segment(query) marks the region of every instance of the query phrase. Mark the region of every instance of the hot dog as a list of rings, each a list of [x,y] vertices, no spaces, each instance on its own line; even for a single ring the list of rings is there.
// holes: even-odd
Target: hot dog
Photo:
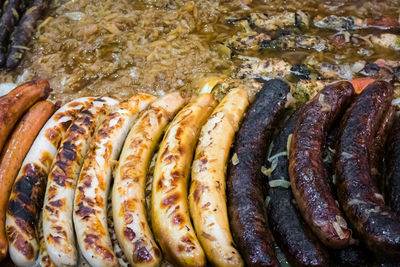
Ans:
[[[295,129],[299,116],[302,112],[301,108],[289,118],[273,141],[270,149],[269,170],[270,174],[267,179],[273,185],[274,181],[281,181],[281,186],[269,186],[267,210],[269,222],[273,234],[279,246],[292,266],[327,266],[329,262],[328,252],[323,246],[321,242],[317,239],[303,220],[298,210],[297,206],[293,205],[294,198],[289,185],[290,178],[288,170],[289,164],[287,147],[291,137]]]
[[[112,112],[107,115],[105,120],[101,123],[93,139],[91,148],[88,152],[83,164],[79,177],[75,191],[73,214],[73,220],[78,243],[84,257],[93,266],[117,266],[118,262],[115,254],[113,250],[107,224],[107,197],[110,185],[112,168],[119,155],[126,137],[139,112],[146,108],[149,104],[155,100],[154,96],[147,94],[138,94],[127,101],[121,102]]]
[[[191,184],[189,198],[190,212],[192,216],[196,232],[200,242],[204,249],[209,262],[214,266],[243,266],[243,262],[239,253],[233,245],[232,237],[230,232],[225,193],[226,183],[225,179],[227,162],[231,145],[243,114],[248,105],[248,95],[243,89],[237,88],[231,90],[223,99],[213,112],[201,131],[192,167]]]
[[[119,243],[132,266],[158,266],[161,261],[161,253],[157,245],[153,239],[152,233],[146,219],[146,215],[144,203],[147,171],[153,154],[159,140],[162,136],[164,129],[170,120],[185,102],[179,93],[172,93],[161,98],[153,103],[148,110],[143,113],[134,125],[129,133],[122,150],[118,165],[114,171],[114,182],[112,194],[113,218],[114,226]]]
[[[59,144],[73,118],[90,98],[80,98],[63,106],[48,120],[39,133],[26,156],[23,162],[13,185],[10,195],[6,217],[6,231],[9,243],[9,250],[11,258],[16,265],[21,266],[33,265],[38,254],[39,248],[36,231],[35,230],[42,205],[48,174]]]
[[[84,107],[79,113],[66,132],[64,139],[62,140],[49,173],[44,202],[43,211],[43,231],[47,252],[54,263],[59,266],[64,265],[68,265],[72,266],[77,264],[78,256],[75,247],[75,242],[72,218],[73,199],[74,195],[76,182],[78,178],[83,162],[94,132],[99,123],[103,120],[107,111],[119,102],[111,98],[105,97],[95,99]]]
[[[232,160],[229,162],[228,169],[227,191],[228,195],[228,209],[232,234],[235,242],[247,266],[278,266],[279,264],[275,254],[272,234],[270,232],[268,227],[264,205],[263,176],[261,172],[261,168],[266,157],[266,151],[269,145],[273,132],[284,114],[288,94],[290,90],[289,85],[281,80],[275,79],[265,83],[262,88],[257,94],[254,101],[250,106],[237,135],[233,150]]]
[[[202,126],[206,121],[216,103],[211,94],[205,93],[196,97],[180,111],[171,123],[161,143],[154,172],[154,177],[152,185],[151,208],[151,220],[154,234],[167,260],[178,266],[204,266],[206,262],[205,254],[196,236],[190,219],[187,198],[187,192],[189,173],[196,142]]]
[[[40,130],[45,123],[54,112],[56,107],[51,101],[41,101],[32,106],[22,118],[16,127],[5,145],[0,158],[0,188],[2,191],[0,195],[0,261],[5,258],[8,248],[8,243],[5,231],[5,223],[8,200],[13,183],[24,158]]]
[[[18,120],[24,113],[28,109],[36,102],[41,99],[47,98],[51,90],[48,81],[44,80],[35,80],[23,84],[17,87],[6,95],[0,98],[0,151],[2,150],[3,146],[6,141],[9,134],[12,130],[15,124]]]
[[[322,153],[327,134],[334,123],[340,116],[352,100],[354,93],[354,88],[349,82],[339,82],[327,86],[316,95],[312,101],[306,104],[303,108],[295,129],[291,142],[289,171],[292,190],[299,207],[301,214],[312,230],[318,237],[322,243],[329,247],[338,249],[347,246],[351,241],[351,235],[346,222],[331,192],[324,168]]]
[[[386,112],[390,107],[393,96],[393,87],[388,83],[381,81],[377,81],[367,86],[346,113],[345,118],[341,123],[337,148],[336,171],[338,198],[350,222],[361,238],[369,249],[381,255],[394,256],[400,256],[400,216],[396,214],[385,205],[383,197],[379,192],[372,178],[369,159],[370,147],[374,141],[374,137]]]

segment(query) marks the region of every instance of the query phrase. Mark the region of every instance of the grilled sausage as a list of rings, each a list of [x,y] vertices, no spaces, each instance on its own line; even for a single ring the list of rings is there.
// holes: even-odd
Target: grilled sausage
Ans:
[[[350,222],[370,250],[374,251],[382,255],[387,255],[400,256],[400,217],[390,210],[384,203],[383,197],[379,192],[372,178],[371,173],[369,160],[370,144],[374,141],[374,137],[379,128],[384,115],[389,108],[393,97],[393,89],[391,85],[382,81],[377,81],[367,86],[346,113],[345,118],[341,123],[341,129],[339,135],[339,141],[337,147],[336,174],[338,197],[341,204]]]
[[[161,143],[154,172],[154,177],[152,186],[151,207],[151,220],[154,234],[167,260],[179,266],[204,266],[206,262],[205,254],[195,234],[190,220],[187,199],[188,178],[194,150],[195,146],[201,127],[206,121],[212,110],[216,104],[211,94],[206,93],[198,96],[180,111],[171,123]]]
[[[0,98],[0,151],[2,150],[3,146],[6,141],[9,134],[12,130],[15,124],[22,115],[28,109],[36,102],[41,99],[47,98],[50,92],[49,82],[45,80],[35,80],[23,84],[19,86],[6,95]]]
[[[44,239],[48,254],[54,263],[59,266],[67,265],[72,266],[77,264],[78,258],[76,250],[72,219],[73,199],[77,180],[92,137],[97,126],[104,118],[106,113],[110,107],[119,102],[111,98],[104,97],[95,99],[83,108],[66,132],[65,136],[60,145],[49,173],[44,202],[43,211],[43,227]]]
[[[392,209],[395,212],[400,215],[400,119],[397,115],[395,118],[395,122],[392,129],[391,128],[389,147],[388,145],[389,151],[387,157],[389,163],[386,189],[386,193],[388,204]]]
[[[227,182],[228,204],[228,209],[232,234],[235,242],[247,266],[278,266],[279,264],[274,251],[274,242],[267,223],[266,213],[264,205],[264,194],[262,186],[263,175],[260,171],[266,156],[266,151],[275,128],[284,115],[285,107],[290,89],[289,85],[281,80],[274,79],[265,83],[260,91],[258,92],[254,101],[251,105],[247,114],[237,135],[233,150],[233,156],[228,166],[228,178]]]
[[[161,261],[161,253],[157,245],[153,239],[152,233],[147,222],[145,208],[144,204],[145,194],[146,177],[151,158],[167,124],[184,103],[184,100],[179,93],[172,93],[154,102],[149,109],[142,114],[131,130],[126,140],[119,160],[119,164],[114,171],[114,183],[112,195],[113,216],[114,226],[119,243],[132,266],[158,266]]]
[[[154,101],[155,97],[147,94],[138,94],[127,101],[121,102],[112,112],[107,115],[105,120],[101,123],[98,130],[93,138],[92,147],[88,152],[83,164],[79,177],[75,192],[73,218],[78,244],[81,251],[86,260],[93,266],[117,266],[118,262],[115,254],[112,249],[112,245],[107,225],[107,218],[106,214],[107,200],[111,179],[111,173],[113,165],[117,159],[122,148],[123,143],[139,112],[147,107],[150,103]]]
[[[343,112],[350,103],[354,94],[354,90],[351,84],[347,82],[340,82],[327,86],[316,95],[313,100],[305,105],[297,123],[292,139],[289,160],[290,160],[289,169],[292,190],[302,216],[324,245],[329,247],[338,249],[347,246],[352,240],[351,235],[346,222],[331,192],[325,170],[324,171],[322,153],[327,134],[335,121]]]
[[[243,261],[235,247],[234,247],[229,225],[226,202],[226,195],[225,191],[226,185],[225,177],[226,173],[226,166],[230,148],[239,125],[242,116],[248,105],[248,96],[245,90],[238,88],[230,91],[223,99],[213,112],[207,122],[202,128],[192,167],[191,184],[189,198],[190,212],[193,219],[195,229],[200,242],[210,263],[214,266],[243,266]]]
[[[8,200],[13,183],[24,158],[31,146],[34,140],[42,127],[54,112],[56,107],[51,101],[40,101],[31,107],[23,117],[16,127],[5,145],[0,158],[0,187],[1,191],[0,196],[0,261],[6,257],[8,248],[8,243],[5,231],[5,222]]]
[[[267,212],[271,230],[279,246],[292,266],[327,266],[329,262],[328,252],[314,235],[302,219],[297,207],[293,204],[294,198],[288,183],[286,187],[284,181],[290,182],[288,169],[289,165],[287,146],[294,131],[300,114],[302,113],[301,108],[289,118],[271,144],[270,154],[268,161],[270,175],[267,177],[270,184],[268,191]],[[275,186],[273,181],[280,181],[282,184]]]
[[[38,234],[39,248],[39,253],[38,257],[36,261],[36,266],[45,267],[56,267],[57,265],[53,262],[48,253],[46,246],[43,230],[43,211],[42,209],[42,213],[39,218],[38,228],[37,230]]]
[[[33,264],[38,254],[39,247],[35,229],[42,206],[48,174],[59,144],[72,120],[86,102],[92,98],[80,98],[61,107],[47,122],[43,127],[32,145],[23,162],[13,185],[9,200],[6,218],[6,231],[9,242],[9,250],[11,258],[16,265],[21,266],[27,266]]]

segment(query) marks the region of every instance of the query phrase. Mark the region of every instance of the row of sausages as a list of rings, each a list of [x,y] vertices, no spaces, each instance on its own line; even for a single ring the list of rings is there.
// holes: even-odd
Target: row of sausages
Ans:
[[[159,98],[141,93],[123,102],[107,97],[86,97],[77,99],[61,107],[49,101],[35,102],[48,96],[50,89],[48,81],[40,80],[21,85],[0,99],[2,103],[0,131],[4,146],[0,164],[1,206],[0,244],[2,259],[8,252],[17,266],[32,266],[39,258],[48,265],[78,265],[80,252],[91,266],[117,266],[119,258],[114,251],[107,220],[107,198],[110,191],[114,230],[120,247],[131,266],[159,266],[163,257],[175,266],[204,266],[208,263],[217,266],[279,266],[273,245],[275,240],[294,266],[325,266],[329,264],[330,248],[339,254],[359,241],[372,251],[397,258],[400,250],[400,220],[398,206],[400,177],[397,172],[400,146],[399,123],[392,103],[393,89],[387,82],[364,80],[352,83],[340,82],[327,86],[287,119],[290,88],[284,81],[276,79],[265,83],[249,107],[248,94],[241,88],[232,89],[218,104],[210,93],[202,93],[187,102],[179,93],[172,93]],[[386,184],[389,207],[385,204],[377,179],[383,179],[378,170],[383,170],[380,160],[389,131],[393,131]],[[152,183],[149,223],[146,218],[145,192],[150,163],[159,143]],[[333,186],[329,181],[329,168],[323,158],[330,137],[336,145],[334,160],[335,180]],[[17,121],[28,108],[27,112],[10,134]],[[45,246],[40,246],[41,230]]]

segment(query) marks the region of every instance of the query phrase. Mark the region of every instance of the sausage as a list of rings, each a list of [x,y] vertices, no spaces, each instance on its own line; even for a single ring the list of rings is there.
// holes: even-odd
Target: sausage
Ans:
[[[47,181],[47,177],[58,146],[72,120],[86,102],[92,98],[80,98],[63,106],[48,120],[39,133],[26,156],[22,164],[11,190],[6,217],[6,231],[9,243],[9,251],[12,261],[19,266],[25,266],[32,265],[37,257],[39,248],[36,231],[35,230],[42,205]]]
[[[326,173],[324,169],[322,153],[327,134],[334,123],[340,116],[352,100],[354,93],[354,88],[349,82],[339,82],[327,86],[316,95],[313,100],[305,105],[299,118],[292,138],[289,159],[289,171],[292,190],[299,208],[301,214],[314,233],[320,240],[326,246],[337,249],[345,247],[352,241],[351,234],[343,215],[331,192]]]
[[[8,243],[5,231],[5,223],[8,200],[13,183],[24,158],[40,130],[56,109],[56,105],[49,101],[40,101],[31,107],[22,118],[16,127],[5,145],[0,158],[0,187],[1,191],[0,196],[0,261],[6,257],[8,249]]]
[[[111,98],[106,97],[95,99],[89,103],[82,109],[68,129],[60,145],[51,168],[48,178],[43,208],[43,229],[44,239],[48,255],[57,266],[69,265],[72,266],[77,264],[77,253],[75,247],[75,242],[72,218],[73,199],[75,190],[75,186],[86,154],[91,140],[96,128],[105,117],[106,112],[114,105],[119,102]]]
[[[299,116],[302,112],[301,107],[297,112],[291,115],[273,141],[271,145],[272,147],[268,161],[270,167],[269,172],[268,181],[273,185],[274,181],[281,181],[283,185],[279,186],[269,186],[268,195],[267,213],[271,230],[279,246],[292,266],[327,266],[329,263],[329,254],[320,241],[315,237],[310,228],[306,225],[301,216],[296,205],[293,204],[294,198],[292,193],[290,187],[285,187],[283,180],[289,182],[290,180],[288,168],[289,168],[289,163],[287,147],[291,137],[295,129]]]
[[[345,118],[341,123],[337,148],[336,171],[338,198],[349,221],[369,249],[381,255],[394,256],[400,256],[400,216],[391,211],[389,207],[385,205],[383,197],[379,192],[372,178],[369,159],[369,152],[371,143],[373,143],[375,134],[379,130],[380,124],[386,112],[389,108],[393,97],[393,87],[388,83],[381,81],[377,81],[367,86],[346,113]]]
[[[150,103],[154,101],[155,97],[148,94],[138,94],[127,101],[121,102],[112,112],[107,115],[105,120],[100,124],[98,129],[93,138],[91,148],[88,152],[85,159],[80,173],[75,191],[73,214],[73,220],[78,243],[83,255],[90,265],[99,267],[102,266],[117,266],[118,262],[115,254],[112,249],[112,245],[107,225],[107,197],[110,185],[112,168],[116,161],[122,148],[123,143],[139,112],[146,108]]]
[[[2,150],[3,146],[6,141],[9,134],[12,130],[15,124],[18,120],[24,113],[28,109],[35,103],[39,100],[47,98],[51,90],[48,81],[44,80],[35,80],[23,84],[17,87],[6,95],[0,98],[0,151]]]
[[[45,267],[56,267],[57,265],[53,262],[48,253],[46,246],[43,230],[43,211],[42,209],[42,213],[39,218],[39,222],[37,231],[38,231],[39,250],[39,254],[37,259],[36,262],[36,266]]]
[[[187,196],[187,192],[189,173],[196,142],[201,128],[211,113],[216,104],[211,94],[205,93],[196,97],[178,113],[169,126],[160,146],[154,172],[154,177],[152,185],[151,208],[151,221],[154,235],[162,250],[167,260],[178,266],[204,266],[206,262],[205,254],[195,234],[189,215]]]
[[[278,79],[274,79],[265,83],[260,91],[256,94],[254,102],[250,106],[237,135],[233,149],[233,155],[231,160],[228,165],[227,193],[228,195],[228,210],[231,227],[232,236],[247,266],[278,266],[279,264],[274,251],[274,241],[268,226],[264,204],[264,199],[265,195],[262,187],[264,178],[261,172],[261,168],[266,157],[266,151],[269,145],[273,133],[280,120],[283,118],[287,101],[287,96],[290,91],[289,85],[283,81]]]
[[[388,204],[394,212],[400,215],[400,119],[397,115],[395,118],[395,122],[391,130],[390,136],[389,146],[388,144],[389,151],[386,158],[387,158],[389,163],[387,179],[386,184],[386,193]]]
[[[230,150],[235,134],[238,129],[241,118],[248,105],[248,97],[247,92],[239,88],[231,90],[223,99],[213,112],[205,125],[202,127],[192,166],[192,172],[189,199],[190,213],[192,217],[197,236],[203,248],[210,263],[214,266],[226,267],[231,266],[244,266],[243,261],[239,253],[234,246],[229,226],[225,192],[226,184],[225,178],[226,172],[226,166]]]
[[[146,219],[146,215],[144,203],[147,171],[154,151],[169,121],[181,107],[185,102],[179,93],[172,93],[161,98],[153,103],[149,109],[142,114],[129,133],[121,153],[118,166],[114,169],[114,183],[112,195],[113,222],[118,241],[128,260],[132,266],[158,266],[161,261],[161,253],[153,238],[152,233]]]

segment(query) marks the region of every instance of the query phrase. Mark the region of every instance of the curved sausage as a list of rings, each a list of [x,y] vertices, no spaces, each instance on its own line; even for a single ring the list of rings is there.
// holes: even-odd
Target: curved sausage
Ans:
[[[79,177],[75,191],[73,214],[73,220],[78,243],[84,257],[93,266],[117,266],[118,262],[115,254],[113,250],[107,224],[107,200],[111,179],[112,168],[116,161],[122,148],[123,143],[139,112],[146,108],[150,103],[154,101],[155,97],[148,94],[138,94],[127,101],[121,102],[112,112],[107,115],[105,120],[101,123],[93,138],[91,148],[88,152],[84,161]]]
[[[393,96],[393,89],[391,85],[382,81],[377,81],[367,86],[346,113],[345,118],[341,123],[341,129],[339,135],[339,142],[337,146],[336,174],[338,197],[348,219],[369,249],[381,255],[387,255],[400,256],[400,216],[396,214],[387,207],[372,178],[369,159],[370,146],[379,127],[385,113],[390,107]]]
[[[84,107],[76,117],[66,132],[65,136],[60,145],[51,168],[48,178],[43,208],[43,231],[47,252],[53,262],[58,266],[67,265],[76,265],[78,260],[76,250],[72,218],[73,199],[75,190],[75,186],[86,154],[93,135],[98,125],[105,117],[106,112],[114,105],[119,102],[111,98],[105,97],[95,99]]]
[[[41,99],[47,98],[51,90],[49,84],[47,80],[35,80],[23,84],[17,87],[6,95],[0,98],[0,151],[2,150],[3,146],[7,139],[9,134],[12,130],[15,124],[18,120],[24,113],[28,109],[36,102]]]
[[[285,254],[289,262],[294,266],[327,266],[329,263],[328,251],[324,248],[321,242],[317,239],[303,220],[297,208],[293,203],[294,199],[290,187],[278,186],[269,186],[267,212],[271,230],[279,246]],[[287,154],[287,146],[294,131],[300,114],[303,112],[301,108],[289,118],[273,141],[270,156],[270,169],[271,173],[268,177],[268,181],[272,184],[275,181],[290,181],[289,172],[289,162]]]
[[[264,204],[263,179],[263,175],[261,169],[267,155],[266,152],[275,129],[284,115],[287,99],[287,95],[290,91],[289,85],[282,80],[274,79],[264,83],[262,88],[256,95],[254,102],[250,105],[248,112],[237,135],[233,150],[233,156],[228,166],[228,178],[227,182],[228,204],[228,209],[232,234],[235,242],[247,266],[278,266],[279,264],[275,254],[273,238],[268,226]]]
[[[316,95],[312,101],[306,104],[303,108],[292,137],[289,160],[289,171],[292,189],[301,214],[312,230],[318,237],[322,243],[329,247],[338,249],[347,246],[352,240],[351,235],[341,211],[332,194],[324,167],[322,153],[327,134],[335,121],[343,112],[350,103],[354,94],[353,86],[347,82],[339,82],[327,86]]]
[[[16,265],[21,266],[28,266],[33,264],[38,254],[39,248],[36,232],[35,230],[42,205],[47,181],[47,176],[50,170],[51,164],[55,156],[58,146],[71,122],[78,112],[91,98],[80,98],[63,106],[48,120],[39,133],[26,156],[23,162],[13,185],[9,200],[6,218],[6,231],[9,242],[9,250],[11,258]]]
[[[391,136],[388,148],[389,148],[389,152],[387,156],[389,166],[388,168],[389,170],[387,178],[387,186],[386,184],[388,204],[392,209],[395,212],[400,215],[400,119],[397,115],[395,118],[395,122],[391,131],[390,136]]]
[[[13,183],[24,158],[31,146],[34,140],[42,127],[54,112],[56,107],[51,101],[40,101],[31,107],[23,117],[16,127],[5,145],[0,158],[0,212],[0,261],[6,257],[8,249],[8,243],[5,231],[5,223],[8,200]]]
[[[158,266],[161,261],[161,253],[153,238],[153,235],[147,222],[144,202],[147,171],[154,151],[168,123],[185,102],[179,93],[172,93],[161,98],[153,103],[148,110],[143,113],[132,128],[126,140],[119,159],[119,163],[114,172],[114,182],[112,194],[112,204],[114,228],[120,245],[126,256],[129,262],[133,266]]]
[[[202,126],[206,121],[216,104],[211,94],[205,93],[196,97],[180,111],[171,123],[161,143],[155,167],[152,187],[151,206],[151,220],[154,234],[167,260],[179,266],[204,266],[206,262],[205,254],[195,234],[189,215],[187,196],[187,192],[189,173],[196,142]]]
[[[227,162],[231,145],[243,114],[248,105],[248,95],[243,89],[237,88],[231,90],[222,100],[212,113],[206,124],[202,127],[192,166],[191,184],[189,198],[190,211],[198,238],[205,252],[210,263],[214,266],[226,267],[233,266],[244,266],[243,261],[239,253],[234,246],[229,225],[225,193],[226,183],[225,179]]]

